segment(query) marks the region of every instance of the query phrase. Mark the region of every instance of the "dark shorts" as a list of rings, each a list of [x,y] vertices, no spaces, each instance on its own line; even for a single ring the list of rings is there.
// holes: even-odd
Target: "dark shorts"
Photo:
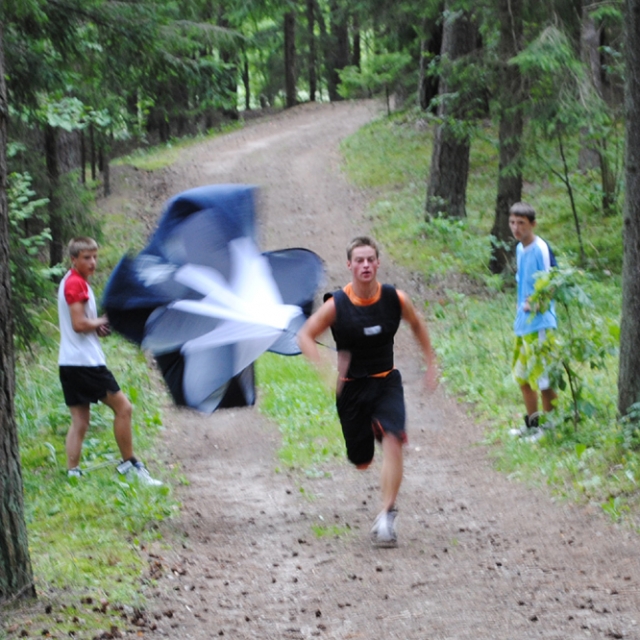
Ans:
[[[89,367],[83,366],[59,366],[59,374],[66,405],[71,406],[87,405],[98,402],[106,397],[108,393],[117,393],[121,389],[112,374],[106,366]]]
[[[345,381],[336,403],[345,441],[348,459],[356,465],[369,463],[374,458],[375,440],[381,441],[384,434],[392,434],[400,440],[406,443],[405,423],[406,419],[402,379],[399,371],[394,370],[383,378],[367,378]]]

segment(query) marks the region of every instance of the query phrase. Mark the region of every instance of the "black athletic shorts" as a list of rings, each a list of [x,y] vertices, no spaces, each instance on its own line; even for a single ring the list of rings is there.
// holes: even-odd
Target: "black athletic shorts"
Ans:
[[[369,463],[374,458],[375,440],[381,441],[384,434],[393,434],[404,443],[407,439],[405,429],[406,417],[401,373],[395,369],[383,378],[371,377],[349,380],[344,383],[340,394],[335,401],[345,440],[348,459],[356,465]]]
[[[87,405],[91,403],[96,403],[106,397],[108,393],[116,393],[121,390],[113,375],[106,366],[97,366],[93,367],[83,366],[59,366],[59,374],[66,405],[71,406]]]

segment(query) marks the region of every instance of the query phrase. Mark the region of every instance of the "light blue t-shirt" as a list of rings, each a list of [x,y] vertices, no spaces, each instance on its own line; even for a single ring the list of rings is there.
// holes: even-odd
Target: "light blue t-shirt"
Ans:
[[[546,242],[540,238],[536,236],[533,242],[526,247],[519,243],[516,248],[517,270],[516,276],[517,286],[517,311],[514,326],[515,334],[519,336],[537,332],[542,329],[555,329],[557,326],[555,308],[555,304],[552,300],[549,310],[542,313],[532,313],[523,309],[525,302],[534,293],[535,273],[542,271],[549,271],[551,267],[551,252]]]

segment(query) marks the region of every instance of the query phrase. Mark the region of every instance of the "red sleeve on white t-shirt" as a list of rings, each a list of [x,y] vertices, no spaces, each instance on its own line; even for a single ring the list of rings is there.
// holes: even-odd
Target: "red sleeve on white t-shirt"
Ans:
[[[66,302],[70,305],[77,302],[87,302],[89,299],[89,294],[88,283],[78,274],[72,271],[71,275],[66,279],[65,284],[64,293]]]

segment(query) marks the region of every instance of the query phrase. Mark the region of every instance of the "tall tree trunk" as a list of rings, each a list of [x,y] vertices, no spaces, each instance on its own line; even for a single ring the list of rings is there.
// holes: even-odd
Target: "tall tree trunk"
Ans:
[[[466,191],[469,167],[470,140],[468,135],[459,133],[458,128],[452,125],[451,120],[461,116],[464,105],[452,105],[443,100],[438,107],[438,115],[443,122],[436,127],[435,132],[426,204],[427,218],[440,214],[450,217],[466,217]],[[452,17],[446,18],[443,31],[442,56],[452,62],[469,53],[475,48],[476,36],[476,28],[466,13],[455,13]],[[447,94],[457,90],[446,72],[440,79],[440,94]],[[450,10],[452,0],[448,0],[444,8]]]
[[[187,134],[191,123],[189,117],[189,89],[186,82],[181,79],[176,78],[170,83],[171,89],[171,102],[172,122],[175,123],[175,128],[178,138]],[[237,105],[234,101],[234,106],[229,112],[230,117],[237,116]],[[233,84],[233,95],[235,101],[235,95],[237,91],[237,87],[234,79]],[[102,139],[103,145],[105,139],[104,135]],[[101,166],[101,171],[104,171],[104,166]],[[236,77],[234,72],[232,78]]]
[[[439,215],[458,218],[466,217],[466,189],[468,180],[470,143],[468,136],[461,136],[455,133],[450,125],[442,124],[437,127],[434,136],[433,148],[427,194],[427,200],[426,209],[428,218]]]
[[[96,179],[96,158],[95,135],[95,128],[92,122],[89,126],[90,155],[91,167],[91,178],[94,183]]]
[[[86,184],[86,163],[87,159],[86,154],[86,140],[85,135],[83,130],[79,130],[80,142],[80,153],[81,175],[81,182],[83,185]]]
[[[314,4],[313,0],[306,0],[306,7],[307,23],[309,43],[309,62],[308,71],[309,93],[309,98],[312,103],[316,100],[317,82],[317,57],[315,31],[315,17]]]
[[[284,42],[285,80],[286,108],[294,107],[297,103],[296,78],[296,69],[295,22],[295,14],[292,10],[284,14]]]
[[[331,40],[328,33],[324,16],[317,0],[310,0],[313,4],[314,10],[314,14],[317,20],[320,33],[320,40],[323,60],[326,73],[326,77],[328,93],[331,95],[331,75],[329,71],[330,62],[332,54],[331,44]]]
[[[238,55],[235,49],[228,46],[222,46],[220,49],[220,57],[227,67],[223,72],[221,81],[221,85],[230,105],[222,109],[222,114],[233,120],[238,120],[239,116],[238,110],[237,99],[238,65]],[[218,8],[218,25],[226,29],[233,28],[225,13],[225,7],[223,2]]]
[[[337,90],[340,80],[339,71],[349,65],[349,48],[348,29],[347,12],[342,3],[337,0],[330,0],[330,7],[331,33],[331,44],[329,52],[329,57],[327,61],[328,67],[328,87],[329,97],[331,101],[337,101],[342,99]]]
[[[617,182],[614,170],[613,169],[607,151],[608,146],[606,138],[600,140],[600,146],[598,153],[601,177],[602,197],[602,211],[604,216],[614,216],[618,211],[616,204]]]
[[[497,241],[493,243],[490,264],[490,268],[493,273],[503,273],[509,265],[513,252],[513,239],[509,226],[509,211],[512,205],[521,200],[522,190],[521,146],[523,130],[522,102],[523,98],[522,80],[517,66],[508,62],[520,51],[523,35],[522,0],[499,0],[500,30],[499,50],[500,54],[499,135],[499,169],[495,217],[491,235]]]
[[[50,252],[50,266],[54,266],[62,262],[63,256],[64,239],[62,236],[64,227],[60,209],[59,189],[60,183],[60,170],[57,149],[57,129],[49,125],[45,125],[44,130],[45,155],[48,183],[48,194],[49,226],[51,235]]]
[[[603,70],[600,49],[600,30],[596,28],[594,21],[589,12],[591,1],[583,0],[581,28],[581,50],[582,58],[590,71],[589,75],[593,89],[606,104],[606,98],[603,85]],[[587,142],[587,150],[596,155],[601,175],[602,197],[602,211],[605,216],[616,214],[616,178],[607,151],[607,139],[603,139]]]
[[[245,49],[243,53],[243,64],[242,79],[244,88],[245,98],[245,109],[250,112],[251,108],[251,87],[250,82],[249,63],[247,54]]]
[[[110,138],[106,134],[101,137],[100,154],[100,163],[102,168],[103,180],[103,193],[104,197],[108,197],[111,193],[110,174],[110,161],[109,156],[110,146],[109,142]]]
[[[580,50],[581,58],[589,71],[589,76],[595,88],[600,82],[600,74],[601,70],[599,48],[599,30],[597,30],[593,19],[588,12],[587,0],[582,0],[582,8],[580,38]],[[592,169],[599,165],[599,157],[591,142],[587,140],[588,132],[586,127],[582,130],[583,138],[583,143],[581,146],[579,154],[579,166],[581,170],[587,170]]]
[[[6,194],[7,167],[6,162],[7,127],[8,108],[5,84],[2,25],[0,22],[0,604],[14,598],[36,597],[24,518],[23,489],[16,424],[14,411],[15,373],[9,251],[9,227]]]
[[[351,64],[359,69],[361,68],[361,38],[360,23],[358,15],[354,13],[353,18],[353,48],[351,58]]]
[[[420,42],[419,76],[418,81],[418,103],[423,110],[427,110],[430,106],[431,102],[438,94],[438,77],[427,74],[428,67],[432,59],[440,53],[442,42],[442,25],[439,21],[437,24],[429,23],[425,20],[423,24],[423,36]]]
[[[637,124],[640,120],[640,0],[625,0],[625,16],[626,34],[624,50],[626,65],[625,100],[626,139],[625,166],[626,189],[624,202],[622,311],[618,387],[618,408],[620,413],[624,415],[634,403],[640,402],[640,308],[640,128]]]

